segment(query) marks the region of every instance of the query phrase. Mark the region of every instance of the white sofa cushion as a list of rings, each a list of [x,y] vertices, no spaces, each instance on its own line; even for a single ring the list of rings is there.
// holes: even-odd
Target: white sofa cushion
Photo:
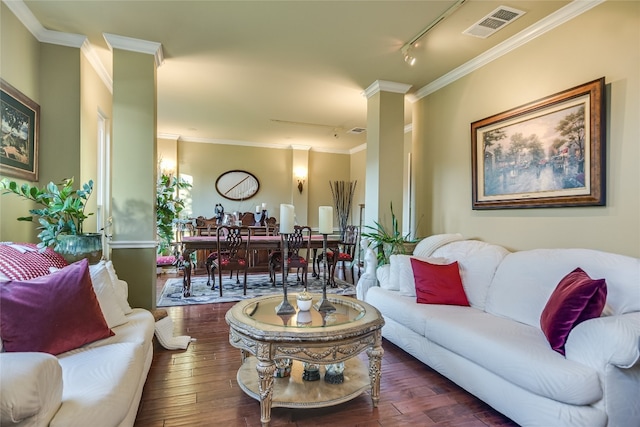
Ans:
[[[445,265],[448,261],[444,258],[420,257],[411,255],[398,254],[390,256],[389,290],[398,290],[401,295],[406,296],[416,297],[415,279],[411,262],[411,258],[413,258],[433,264]]]
[[[480,309],[484,309],[488,290],[496,270],[509,251],[500,246],[479,241],[473,240],[466,240],[462,241],[455,241],[440,247],[433,252],[432,257],[446,258],[449,262],[458,261],[460,269],[460,273],[465,292],[471,306]]]
[[[436,250],[441,247],[449,243],[457,241],[463,240],[463,236],[457,232],[452,234],[442,234],[432,235],[420,240],[414,249],[413,255],[424,258],[431,257]]]
[[[109,274],[104,261],[100,261],[99,263],[89,266],[93,287],[99,302],[101,310],[110,329],[111,328],[124,324],[127,320],[123,311],[118,303],[116,294]]]
[[[64,388],[62,398],[62,405],[51,422],[50,427],[107,427],[118,426],[124,420],[138,387],[144,369],[145,355],[142,346],[136,343],[121,342],[97,347],[88,347],[80,351],[73,351],[60,355],[59,362],[62,367]]]
[[[597,371],[580,363],[566,359],[558,353],[550,350],[547,340],[539,329],[473,309],[452,310],[450,306],[435,305],[430,307],[425,327],[426,338],[470,360],[512,383],[541,396],[570,404],[579,405],[592,404],[602,398],[603,393]]]
[[[125,314],[130,314],[132,310],[128,302],[128,284],[126,281],[119,279],[116,272],[112,260],[104,262],[110,277],[117,297],[117,301],[124,313]]]
[[[365,301],[378,309],[386,319],[390,318],[403,325],[420,335],[423,336],[425,332],[425,324],[426,320],[425,315],[428,305],[424,304],[416,304],[415,297],[401,296],[398,291],[386,290],[380,287],[374,287],[369,290],[365,296]]]
[[[1,353],[0,358],[0,370],[2,377],[0,381],[0,426],[4,427],[18,424],[22,426],[47,426],[61,404],[63,388],[62,369],[56,357],[47,353],[29,352],[16,352],[14,353]]]
[[[486,312],[509,318],[539,328],[541,314],[550,296],[562,278],[577,267],[581,267],[593,279],[605,278],[607,285],[607,311],[614,315],[640,310],[640,260],[624,256],[587,249],[533,249],[509,254],[500,265],[496,272],[487,297]]]

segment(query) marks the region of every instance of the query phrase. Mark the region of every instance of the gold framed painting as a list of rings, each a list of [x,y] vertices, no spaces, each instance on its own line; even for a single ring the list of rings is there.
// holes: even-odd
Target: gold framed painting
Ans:
[[[472,157],[472,209],[477,210],[486,209],[588,206],[601,206],[605,204],[605,162],[604,77],[524,105],[471,123]]]

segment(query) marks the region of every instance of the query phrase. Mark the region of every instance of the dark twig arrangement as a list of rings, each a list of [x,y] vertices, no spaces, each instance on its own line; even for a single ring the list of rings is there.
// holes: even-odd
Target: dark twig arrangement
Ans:
[[[344,239],[344,231],[348,223],[348,218],[350,214],[352,201],[355,191],[357,181],[352,181],[348,182],[344,181],[337,181],[331,182],[329,182],[340,227],[341,238]]]

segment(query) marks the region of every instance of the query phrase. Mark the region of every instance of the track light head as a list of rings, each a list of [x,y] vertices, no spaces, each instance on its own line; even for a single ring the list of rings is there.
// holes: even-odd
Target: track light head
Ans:
[[[403,53],[404,60],[409,66],[413,66],[416,62],[416,58],[414,56],[410,55],[410,51],[413,46],[410,44],[405,44],[401,49],[402,55]]]

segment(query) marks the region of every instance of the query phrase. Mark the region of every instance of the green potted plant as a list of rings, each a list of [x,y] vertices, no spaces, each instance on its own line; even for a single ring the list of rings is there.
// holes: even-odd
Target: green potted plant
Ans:
[[[411,239],[409,234],[404,235],[400,234],[398,221],[394,213],[392,203],[390,203],[391,215],[392,222],[390,231],[385,226],[374,220],[375,227],[369,226],[364,226],[372,232],[362,233],[362,236],[370,241],[372,250],[377,251],[378,266],[389,263],[389,257],[393,254],[408,254],[412,253],[419,239]]]
[[[162,173],[157,183],[156,219],[157,221],[157,234],[159,239],[158,254],[168,254],[169,249],[175,237],[175,225],[180,216],[180,212],[185,208],[184,200],[179,197],[178,190],[191,188],[191,184],[181,179]]]
[[[5,194],[12,193],[34,202],[41,207],[29,210],[30,216],[16,218],[20,221],[34,221],[35,217],[40,224],[38,237],[41,241],[37,246],[42,249],[51,246],[69,262],[74,262],[83,258],[89,258],[90,263],[96,263],[102,258],[102,242],[100,233],[83,233],[83,221],[94,213],[85,213],[86,204],[93,190],[93,181],[83,184],[81,189],[73,189],[74,178],[66,178],[59,184],[50,182],[42,188],[26,183],[21,185],[4,177],[0,182],[0,189]]]

